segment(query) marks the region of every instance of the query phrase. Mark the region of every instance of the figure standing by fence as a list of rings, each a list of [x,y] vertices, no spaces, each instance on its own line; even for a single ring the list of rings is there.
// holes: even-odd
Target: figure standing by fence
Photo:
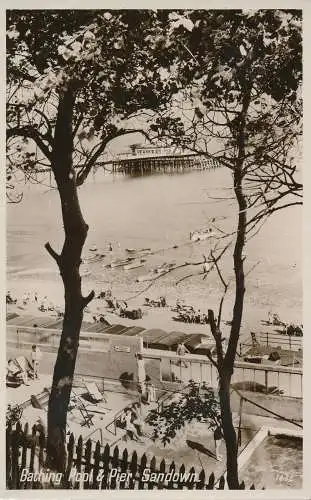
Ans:
[[[189,350],[188,350],[183,342],[181,342],[178,346],[176,351],[177,355],[181,358],[187,353],[189,353]],[[180,358],[179,364],[180,362],[180,366],[188,367],[186,366],[188,366],[186,362],[181,359]]]
[[[137,364],[137,371],[138,385],[141,392],[144,396],[146,389],[146,382],[145,384],[146,379],[145,362],[143,356],[139,353],[136,354]]]

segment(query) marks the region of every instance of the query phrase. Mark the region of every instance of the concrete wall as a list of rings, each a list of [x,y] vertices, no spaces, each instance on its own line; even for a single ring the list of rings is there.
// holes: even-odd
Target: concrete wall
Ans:
[[[245,391],[238,391],[244,396],[250,400],[266,408],[291,420],[294,420],[301,423],[303,419],[303,400],[300,398],[293,398],[281,396],[261,394],[257,392]],[[244,400],[243,403],[243,413],[268,417],[273,417],[273,415]],[[240,398],[237,393],[233,392],[231,396],[231,404],[233,412],[239,412]]]
[[[139,336],[131,336],[96,334],[82,332],[80,338],[76,367],[76,374],[93,376],[108,379],[118,380],[121,374],[127,372],[132,375],[134,380],[137,380],[137,365],[135,354],[140,351],[141,343]],[[43,354],[40,369],[43,373],[52,374],[60,339],[60,332],[55,330],[29,327],[17,327],[8,326],[7,339],[7,357],[14,357],[20,355],[24,355],[29,359],[32,344],[38,344]]]

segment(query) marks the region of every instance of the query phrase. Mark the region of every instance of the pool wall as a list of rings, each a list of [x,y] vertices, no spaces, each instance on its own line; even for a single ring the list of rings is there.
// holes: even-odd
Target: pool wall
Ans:
[[[264,407],[272,411],[283,415],[287,418],[301,423],[303,419],[303,402],[302,398],[296,398],[283,396],[262,394],[258,392],[246,391],[240,391],[240,393],[247,398]],[[264,416],[266,417],[270,415],[267,412],[244,400],[243,403],[243,413],[254,415]],[[240,399],[239,395],[233,391],[231,395],[231,406],[233,412],[239,412]]]
[[[238,459],[238,471],[240,471],[248,461],[253,453],[264,440],[268,436],[281,434],[290,437],[296,437],[303,438],[303,430],[297,429],[290,429],[279,427],[269,427],[263,426],[256,434],[252,440],[248,444],[245,448],[240,455]]]

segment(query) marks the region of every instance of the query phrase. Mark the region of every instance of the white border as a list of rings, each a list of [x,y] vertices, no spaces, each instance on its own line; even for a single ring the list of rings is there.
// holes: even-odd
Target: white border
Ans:
[[[310,458],[311,428],[308,424],[311,418],[310,389],[306,381],[311,380],[311,335],[309,307],[311,303],[311,267],[310,263],[311,247],[311,224],[310,220],[311,208],[310,170],[311,146],[310,121],[311,99],[311,40],[311,2],[307,0],[230,0],[186,0],[158,0],[154,2],[147,0],[122,1],[118,0],[104,2],[97,0],[84,1],[80,0],[56,0],[49,2],[42,0],[2,0],[0,8],[1,35],[0,39],[1,75],[1,95],[0,109],[1,137],[0,141],[2,166],[0,170],[0,225],[2,232],[0,247],[0,282],[1,291],[0,320],[1,324],[0,347],[1,392],[0,405],[2,427],[0,431],[0,464],[0,498],[79,498],[84,499],[102,497],[119,499],[156,497],[187,498],[206,498],[207,496],[215,498],[227,498],[298,499],[311,499],[311,462]],[[148,491],[71,491],[45,491],[41,490],[17,491],[5,491],[5,382],[5,299],[6,238],[5,203],[5,9],[115,9],[125,8],[136,9],[143,8],[160,9],[189,8],[222,9],[226,8],[269,9],[282,8],[303,9],[304,13],[304,152],[303,170],[304,192],[303,229],[303,269],[304,303],[304,368],[304,486],[303,490],[219,491],[177,491],[170,493],[166,490]]]

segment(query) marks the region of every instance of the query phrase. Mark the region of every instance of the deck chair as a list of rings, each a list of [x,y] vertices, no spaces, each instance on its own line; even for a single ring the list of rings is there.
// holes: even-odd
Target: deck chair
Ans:
[[[90,428],[93,424],[94,425],[93,421],[94,415],[88,410],[80,396],[77,394],[72,390],[72,401],[74,404],[74,409],[78,410],[80,413],[83,419],[83,421],[82,425],[85,425]]]
[[[7,363],[7,367],[6,382],[7,386],[12,387],[17,387],[23,384],[22,371],[20,367],[15,361],[16,360],[10,360],[10,364],[8,361]]]
[[[28,374],[29,375],[33,377],[33,368],[31,364],[28,359],[24,356],[19,356],[14,359],[15,364],[21,368],[21,370],[26,371]]]
[[[7,364],[7,369],[6,382],[7,386],[12,387],[19,387],[21,384],[26,383],[23,374],[33,376],[33,370],[28,360],[23,356],[19,356],[19,357],[9,360]]]
[[[95,402],[106,401],[104,397],[99,391],[95,383],[96,382],[85,382],[85,386],[88,392],[89,397]]]

